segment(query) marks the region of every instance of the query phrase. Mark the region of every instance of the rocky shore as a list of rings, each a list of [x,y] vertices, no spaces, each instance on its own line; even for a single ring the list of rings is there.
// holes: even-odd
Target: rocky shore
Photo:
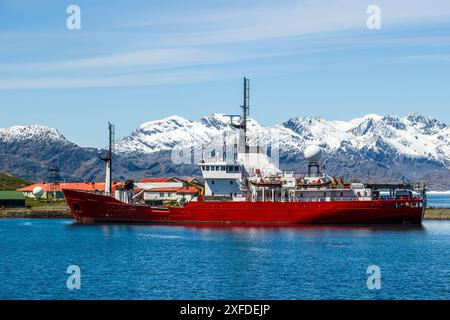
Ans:
[[[0,218],[71,218],[73,217],[68,206],[52,206],[50,207],[42,207],[26,208],[22,208],[0,209]]]

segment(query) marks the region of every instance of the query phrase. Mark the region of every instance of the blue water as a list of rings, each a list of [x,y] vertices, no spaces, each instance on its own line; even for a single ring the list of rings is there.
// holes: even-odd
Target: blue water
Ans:
[[[0,219],[0,299],[381,299],[450,299],[450,221],[426,221],[422,227],[403,226],[343,227],[310,226],[275,228],[185,227],[137,225],[102,225],[86,226],[74,225],[71,220],[31,219]],[[368,265],[378,265],[381,270],[381,290],[370,290],[366,287]],[[81,271],[81,290],[68,290],[66,270],[69,265],[78,265]]]
[[[428,206],[439,208],[450,208],[450,194],[429,194],[427,197],[428,202]]]

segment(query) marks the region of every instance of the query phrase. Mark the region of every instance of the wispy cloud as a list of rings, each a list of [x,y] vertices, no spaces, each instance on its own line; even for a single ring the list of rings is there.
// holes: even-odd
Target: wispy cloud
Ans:
[[[24,78],[18,78],[6,80],[0,80],[0,89],[6,90],[23,89],[38,89],[61,88],[80,88],[103,87],[117,87],[140,86],[171,84],[189,83],[212,80],[216,80],[223,76],[218,73],[212,73],[208,71],[194,70],[182,71],[179,70],[175,71],[170,71],[141,74],[142,75],[110,75],[83,77],[54,77]]]
[[[28,63],[0,65],[0,72],[16,72],[25,71],[29,72],[54,71],[60,71],[99,68],[110,68],[119,69],[133,67],[165,67],[169,66],[173,67],[203,64],[228,62],[237,59],[230,54],[223,52],[190,48],[160,48],[145,50],[119,53],[110,55],[97,56],[88,58]]]
[[[158,12],[142,9],[143,18],[127,22],[120,19],[112,31],[99,35],[97,31],[83,30],[78,37],[68,39],[67,33],[57,33],[45,36],[45,43],[55,43],[59,41],[74,41],[72,58],[68,59],[63,51],[45,55],[40,52],[31,52],[32,58],[21,61],[19,54],[12,64],[5,60],[0,65],[0,89],[90,87],[154,85],[185,82],[208,81],[232,75],[229,71],[224,72],[223,67],[233,70],[238,64],[246,63],[245,71],[255,65],[262,69],[267,67],[268,59],[315,52],[346,50],[359,46],[391,46],[422,45],[433,46],[448,45],[450,37],[430,34],[412,35],[384,33],[384,37],[378,37],[366,29],[367,7],[373,0],[340,0],[334,1],[316,0],[312,1],[287,1],[261,5],[256,1],[251,5],[229,6],[225,9],[218,10],[211,7],[206,11],[178,12]],[[407,27],[416,23],[448,21],[450,16],[450,1],[446,0],[396,0],[379,0],[375,3],[382,8],[383,30],[400,25]],[[26,44],[26,35],[21,34],[19,38],[4,33],[0,36],[6,47],[12,48]],[[97,51],[105,44],[104,53],[93,52],[85,45],[98,39]],[[440,59],[447,62],[445,55],[414,56],[410,59]],[[8,50],[0,49],[0,57],[11,54]],[[188,68],[198,67],[198,72]]]
[[[341,32],[347,30],[366,30],[367,9],[368,5],[375,4],[381,8],[383,25],[390,26],[405,24],[414,24],[420,22],[430,22],[447,21],[450,16],[450,2],[446,0],[380,0],[376,1],[366,0],[340,0],[334,1],[316,0],[314,1],[297,1],[277,2],[269,6],[251,6],[223,11],[209,11],[201,13],[196,12],[158,16],[148,16],[144,19],[123,24],[122,27],[142,28],[163,25],[191,26],[180,33],[172,32],[168,34],[161,35],[160,41],[165,44],[202,45],[213,45],[290,38],[321,33]]]
[[[446,54],[434,54],[416,55],[408,56],[404,57],[404,59],[414,61],[441,62],[450,62],[450,53]]]
[[[138,87],[160,85],[187,84],[210,81],[216,81],[225,79],[234,78],[241,73],[240,68],[235,66],[215,67],[205,67],[188,68],[169,70],[157,70],[148,72],[134,73],[112,74],[94,75],[86,77],[81,76],[71,77],[66,76],[60,77],[55,77],[43,76],[34,78],[32,77],[14,78],[4,80],[0,78],[0,90],[35,89],[44,89],[83,88],[118,87]],[[254,74],[265,75],[269,72],[273,74],[277,72],[285,72],[287,69],[272,67],[253,67],[245,69],[250,75]]]

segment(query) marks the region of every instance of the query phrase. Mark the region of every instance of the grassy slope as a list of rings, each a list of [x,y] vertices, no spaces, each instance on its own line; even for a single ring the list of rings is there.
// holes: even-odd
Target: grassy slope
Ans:
[[[6,173],[1,173],[0,171],[0,191],[10,191],[19,189],[32,184],[34,183],[31,181],[16,177]]]

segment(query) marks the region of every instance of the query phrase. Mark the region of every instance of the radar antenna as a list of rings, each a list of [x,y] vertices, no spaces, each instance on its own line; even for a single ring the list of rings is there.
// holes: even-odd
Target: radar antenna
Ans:
[[[249,153],[249,147],[247,143],[247,122],[250,112],[250,80],[244,76],[244,92],[243,105],[241,106],[242,110],[242,115],[228,115],[230,118],[231,126],[240,130],[239,134],[238,153]],[[235,122],[234,118],[237,118],[238,123]]]

